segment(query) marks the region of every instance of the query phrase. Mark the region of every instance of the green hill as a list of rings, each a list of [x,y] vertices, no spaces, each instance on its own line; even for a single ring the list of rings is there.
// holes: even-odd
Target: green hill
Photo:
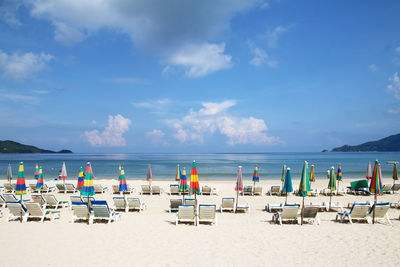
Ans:
[[[62,150],[57,152],[49,150],[41,149],[34,146],[27,145],[12,141],[8,140],[4,140],[6,141],[0,141],[0,153],[72,153],[72,151],[68,150]]]
[[[354,146],[346,145],[332,149],[331,151],[334,152],[370,152],[374,151],[381,152],[396,151],[400,151],[400,134],[396,134],[376,141],[367,142],[359,145]]]

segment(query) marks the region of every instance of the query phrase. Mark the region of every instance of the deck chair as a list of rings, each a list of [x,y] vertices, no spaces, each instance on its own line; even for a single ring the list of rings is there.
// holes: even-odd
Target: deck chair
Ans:
[[[388,221],[386,222],[390,225],[392,225],[392,224],[387,214],[390,207],[390,203],[388,202],[384,203],[377,203],[373,205],[369,212],[369,215],[372,221],[373,216],[373,212],[375,209],[375,222],[379,220],[381,220]]]
[[[265,208],[266,211],[272,213],[279,211],[281,211],[283,209],[284,203],[276,204],[268,203]]]
[[[63,184],[56,184],[56,188],[59,194],[60,193],[66,193],[66,186]]]
[[[272,219],[275,223],[279,223],[281,226],[283,222],[287,222],[294,221],[298,224],[300,224],[300,218],[299,211],[300,205],[298,204],[285,204],[282,209],[282,211],[279,211],[274,214],[272,218]]]
[[[342,203],[338,202],[334,203],[333,201],[330,206],[329,208],[329,202],[323,202],[323,204],[326,208],[327,211],[333,211],[342,212],[344,211],[344,207]]]
[[[72,201],[71,206],[73,213],[72,219],[72,223],[74,223],[79,220],[88,221],[90,225],[91,224],[93,223],[93,215],[88,208],[88,204],[84,202],[73,202]]]
[[[319,193],[317,189],[310,189],[310,193],[311,195],[309,196],[315,196],[315,197],[319,195]]]
[[[179,185],[177,184],[170,184],[170,195],[179,195]]]
[[[70,200],[71,204],[74,202],[84,202],[81,197],[82,196],[70,196]],[[86,203],[88,202],[86,201],[85,201]]]
[[[354,219],[355,220],[360,221],[360,220],[364,220],[368,222],[369,223],[371,223],[371,219],[368,215],[369,210],[370,206],[365,203],[354,203],[350,211],[350,212],[345,211],[343,212],[339,212],[336,216],[336,221],[345,222],[346,218],[352,225]]]
[[[0,195],[0,207],[6,207],[6,201],[2,195]]]
[[[6,220],[8,223],[10,220],[14,220],[18,219],[19,220],[22,214],[22,221],[25,222],[26,222],[29,214],[28,213],[26,207],[19,202],[6,202],[9,212],[8,216]]]
[[[81,197],[81,198],[83,202],[87,203],[89,200],[89,204],[92,205],[93,201],[95,201],[95,198],[93,196],[89,196],[89,198],[84,196]]]
[[[253,193],[253,186],[249,185],[248,186],[244,186],[244,188],[242,192],[243,195],[251,195],[252,197]]]
[[[196,207],[197,205],[197,203],[196,199],[189,198],[185,198],[184,201],[183,205],[192,205]]]
[[[139,194],[146,194],[150,195],[151,193],[151,189],[149,185],[141,185],[141,193]]]
[[[18,198],[13,194],[3,194],[3,198],[4,198],[6,202],[20,202],[20,199],[16,199]],[[23,202],[27,202],[31,200],[28,199],[24,199],[26,200],[23,200]]]
[[[338,196],[345,196],[347,192],[347,190],[342,188],[343,189],[339,189],[335,191],[335,194]]]
[[[125,197],[113,197],[114,206],[115,210],[122,210],[126,212],[128,212],[129,211],[127,203]]]
[[[314,207],[318,208],[318,211],[321,212],[328,211],[328,207],[325,206],[325,203],[310,203],[310,204],[306,206],[310,207]]]
[[[106,187],[104,187],[100,184],[94,184],[94,190],[96,194],[102,194],[106,192],[108,188]]]
[[[280,186],[271,186],[270,190],[269,192],[270,196],[275,195],[279,195],[280,193]]]
[[[176,216],[176,225],[178,225],[178,223],[185,222],[189,222],[194,224],[195,225],[196,225],[195,214],[195,206],[193,205],[180,205],[178,208],[178,212]]]
[[[29,186],[31,193],[38,193],[39,191],[40,190],[36,189],[36,184],[29,184]]]
[[[201,190],[201,194],[204,195],[212,195],[212,188],[208,186],[202,186]]]
[[[118,221],[120,217],[120,213],[114,211],[110,209],[107,203],[107,201],[99,200],[101,201],[92,201],[91,203],[93,211],[93,220],[107,220],[109,225],[112,221]]]
[[[357,195],[370,195],[369,189],[369,185],[367,180],[363,179],[361,180],[359,180],[350,182],[350,186],[348,187],[347,187],[350,193]]]
[[[347,208],[351,209],[354,204],[364,204],[369,206],[372,207],[372,203],[369,201],[365,201],[367,202],[349,202],[347,206]]]
[[[33,193],[31,196],[32,202],[38,203],[41,205],[39,206],[45,207],[46,203],[46,200],[44,199],[42,195],[38,194],[33,195]]]
[[[154,195],[161,195],[162,188],[161,190],[160,186],[156,185],[155,185],[151,187],[151,194]]]
[[[201,204],[199,205],[198,218],[198,223],[208,223],[217,225],[218,223],[216,211],[216,205],[207,205]]]
[[[4,188],[6,193],[14,193],[16,185],[16,184],[9,185],[11,184],[7,183],[5,185],[4,183]]]
[[[303,217],[303,221],[312,222],[314,222],[314,224],[320,224],[320,219],[318,214],[319,208],[314,206],[304,206],[304,208],[302,211]]]
[[[389,184],[385,184],[382,188],[382,192],[385,193],[392,194],[392,185]]]
[[[120,194],[119,189],[119,185],[112,185],[114,195],[115,194]]]
[[[326,188],[324,190],[323,188],[320,192],[320,194],[328,196],[330,196],[330,195],[332,191],[332,195],[335,195],[335,192],[333,191],[330,190],[332,189]]]
[[[235,212],[235,199],[233,198],[222,198],[222,200],[220,210],[221,214],[224,211],[231,211]]]
[[[38,203],[34,202],[27,202],[25,204],[29,214],[27,219],[34,218],[38,218],[42,222],[45,220],[46,216],[49,216],[51,221],[54,221],[55,218],[59,218],[60,216],[60,211],[54,211],[43,209],[42,210],[42,206]]]
[[[262,194],[262,187],[260,186],[256,186],[254,189],[253,195],[257,195],[261,196]]]
[[[68,193],[74,193],[78,192],[78,191],[74,185],[72,184],[65,184],[65,188],[66,188],[65,192]]]
[[[394,184],[392,188],[392,193],[398,193],[400,189],[400,184]]]
[[[55,190],[55,188],[53,187],[49,187],[45,184],[43,184],[42,191],[44,193],[54,192]]]
[[[146,207],[146,206],[145,202],[141,202],[139,198],[135,198],[129,197],[128,199],[127,197],[128,210],[134,210],[132,211],[138,210],[139,212],[143,211]]]
[[[177,212],[180,205],[182,205],[182,199],[170,199],[169,212],[169,213],[173,212]]]
[[[43,198],[45,199],[46,203],[45,208],[53,208],[55,209],[67,207],[69,202],[68,201],[64,201],[58,200],[57,199],[54,194],[43,194]],[[80,197],[78,201],[79,202],[81,202]]]

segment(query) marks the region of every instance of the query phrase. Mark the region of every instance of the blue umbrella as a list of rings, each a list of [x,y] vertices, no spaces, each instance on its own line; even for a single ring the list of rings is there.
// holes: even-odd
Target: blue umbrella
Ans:
[[[283,186],[282,192],[287,194],[286,195],[285,204],[287,203],[287,199],[288,193],[294,192],[293,191],[292,179],[291,177],[290,168],[287,168],[286,170],[286,174]]]

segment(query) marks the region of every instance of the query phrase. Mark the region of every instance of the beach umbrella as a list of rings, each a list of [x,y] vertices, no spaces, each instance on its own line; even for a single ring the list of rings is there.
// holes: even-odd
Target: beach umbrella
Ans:
[[[20,162],[19,170],[18,171],[17,182],[15,192],[16,195],[20,195],[20,200],[21,206],[23,202],[22,200],[22,196],[27,193],[26,188],[25,180],[24,175],[24,169],[23,162]],[[21,210],[20,218],[21,224],[22,222],[22,212]]]
[[[367,181],[368,180],[372,179],[372,173],[371,164],[369,161],[368,163],[366,177]]]
[[[243,191],[243,187],[242,172],[242,166],[238,166],[237,178],[236,183],[235,190],[237,193],[236,206],[235,210],[237,209],[238,203],[239,192]]]
[[[37,180],[36,189],[42,191],[43,185],[43,172],[42,167],[40,167]]]
[[[287,202],[287,198],[289,193],[293,192],[292,178],[291,177],[290,168],[285,169],[287,170],[285,177],[285,178],[282,190],[283,193],[286,193],[285,205]]]
[[[329,210],[330,212],[331,208],[332,192],[336,190],[336,181],[334,167],[332,166],[330,171],[329,178],[328,189],[330,189],[330,195]]]
[[[312,163],[311,167],[309,179],[310,179],[310,182],[315,182],[315,173],[314,166]]]
[[[393,186],[395,183],[395,181],[399,179],[398,176],[397,163],[394,163],[393,176]]]
[[[34,177],[37,181],[39,174],[39,167],[37,163],[35,169],[34,173]]]
[[[147,181],[149,182],[149,186],[151,187],[152,177],[151,165],[149,163],[148,167],[147,176]]]
[[[255,189],[255,183],[258,182],[259,182],[259,173],[258,166],[255,166],[254,173],[253,171],[253,176],[252,180],[254,184],[253,189],[253,193]]]
[[[8,165],[7,174],[7,178],[11,186],[12,175],[12,171],[11,164]]]
[[[184,200],[185,193],[188,191],[187,177],[186,174],[186,170],[187,169],[183,168],[181,173],[180,180],[179,190],[181,193],[183,197],[183,202]]]
[[[282,189],[284,184],[285,180],[285,177],[287,172],[287,168],[285,164],[284,163],[283,167],[281,179],[282,185]]]
[[[338,192],[339,188],[339,184],[341,180],[342,182],[342,169],[340,164],[339,163],[338,167],[336,179],[337,181],[337,189],[336,189]]]
[[[308,165],[307,161],[304,161],[301,177],[299,188],[299,195],[303,197],[302,204],[301,220],[301,224],[303,224],[303,217],[304,205],[304,201],[305,197],[310,195],[310,185],[308,169]]]
[[[77,190],[79,190],[81,192],[83,190],[84,182],[84,178],[85,176],[83,171],[83,167],[80,167],[80,170],[78,174]]]
[[[375,211],[377,200],[377,195],[381,195],[383,194],[382,187],[382,175],[379,161],[377,160],[376,159],[374,167],[371,181],[370,186],[369,188],[371,193],[374,194],[374,201],[375,207],[373,211],[373,224],[375,221]]]
[[[64,185],[65,183],[65,179],[67,179],[67,174],[65,162],[63,162],[62,167],[60,178],[61,179],[64,181]]]
[[[88,209],[89,211],[88,216],[90,216],[89,214],[90,212],[90,206],[89,197],[95,195],[94,187],[93,182],[94,175],[93,174],[92,168],[90,162],[87,162],[87,164],[85,174],[84,184],[81,193],[82,196],[87,196]],[[88,218],[88,225],[89,223],[89,217]]]
[[[195,199],[195,204],[196,202],[195,209],[195,214],[197,214],[197,195],[200,195],[200,190],[198,178],[198,173],[197,169],[196,162],[194,159],[193,161],[191,173],[191,177],[189,191],[189,195],[193,195],[194,193]],[[196,220],[196,223],[197,225],[197,221]],[[197,216],[196,219],[197,220]]]
[[[178,181],[180,180],[180,167],[178,163],[177,168],[175,180]]]
[[[119,184],[119,190],[120,194],[122,192],[127,192],[128,190],[127,186],[125,173],[123,168],[122,167],[120,171]]]

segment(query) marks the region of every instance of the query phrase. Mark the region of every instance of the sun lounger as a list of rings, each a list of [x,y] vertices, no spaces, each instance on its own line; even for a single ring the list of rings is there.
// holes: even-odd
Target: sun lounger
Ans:
[[[339,189],[335,191],[335,195],[340,196],[345,196],[347,192],[347,189],[341,188],[343,189]]]
[[[88,221],[90,225],[92,222],[93,224],[93,215],[88,208],[88,204],[84,202],[72,202],[71,205],[73,213],[72,219],[72,223],[77,222],[75,221],[81,220]]]
[[[56,188],[59,194],[60,193],[66,193],[66,186],[63,184],[56,184]]]
[[[4,187],[5,193],[14,193],[16,185],[16,184],[9,185],[11,184],[7,183],[3,185],[5,186]]]
[[[128,191],[126,191],[120,192],[119,189],[119,185],[114,185],[112,187],[113,189],[113,193],[116,194],[130,194],[134,192],[134,188],[129,186],[128,184],[127,187]]]
[[[192,198],[194,199],[190,198],[185,198],[184,201],[183,205],[189,206],[187,205],[192,205],[196,207],[197,206],[197,202],[196,199]]]
[[[372,220],[373,217],[373,213],[375,209],[375,222],[381,220],[388,221],[386,222],[390,225],[392,225],[392,224],[387,214],[390,207],[390,203],[388,202],[384,203],[377,203],[373,205],[369,212],[369,216],[370,216]]]
[[[199,205],[198,218],[198,223],[209,223],[217,225],[218,221],[217,218],[216,209],[216,205],[205,205],[201,204]]]
[[[369,201],[365,201],[367,202],[349,202],[347,206],[347,208],[351,209],[352,208],[354,204],[364,204],[369,206],[372,207],[372,203]]]
[[[169,212],[169,213],[173,212],[177,212],[180,205],[182,205],[182,199],[170,199]]]
[[[180,205],[178,208],[178,212],[176,216],[176,225],[178,225],[178,223],[185,222],[189,222],[194,224],[195,225],[196,225],[195,214],[195,206],[193,205]]]
[[[46,202],[42,195],[38,194],[33,195],[32,193],[31,196],[32,202],[39,203],[43,208],[46,204]]]
[[[394,184],[392,188],[392,193],[398,193],[400,189],[400,184]]]
[[[349,184],[352,184],[348,187],[348,192],[352,194],[361,195],[370,195],[368,181],[364,179],[362,180],[353,181]]]
[[[95,198],[92,196],[88,197],[84,196],[81,197],[83,203],[84,201],[85,203],[89,202],[90,206],[93,202],[94,200],[95,202]]]
[[[245,213],[250,211],[250,204],[246,203],[247,204],[238,204],[236,208],[235,209],[235,213]]]
[[[276,204],[268,203],[265,208],[266,211],[271,213],[275,212],[280,211],[283,209],[284,203]]]
[[[320,224],[320,219],[318,214],[319,208],[320,207],[310,206],[306,206],[302,209],[303,219],[303,223],[304,221],[309,222],[314,222],[314,224]]]
[[[68,206],[68,201],[64,201],[58,200],[57,199],[54,194],[43,194],[43,198],[45,199],[46,203],[45,208],[55,208],[53,209],[63,208]],[[79,202],[81,201],[79,197]]]
[[[201,190],[201,194],[204,195],[212,195],[212,188],[208,186],[202,186]]]
[[[280,193],[280,186],[271,186],[269,193],[270,196],[275,195],[279,195]]]
[[[328,208],[325,204],[325,203],[311,203],[308,205],[306,205],[310,207],[314,207],[318,208],[318,211],[321,212],[328,211],[329,206]]]
[[[329,203],[330,202],[325,202],[322,204],[326,207],[327,211],[330,211],[343,212],[344,208],[343,204],[339,202],[334,203],[333,201],[330,206]]]
[[[36,189],[36,184],[29,184],[29,188],[31,193],[38,193],[39,191],[40,190]]]
[[[386,185],[383,185],[382,190],[383,193],[392,194],[392,185],[388,184],[384,184]]]
[[[368,204],[364,203],[354,203],[350,211],[350,212],[345,211],[343,212],[339,212],[336,216],[336,221],[338,221],[338,220],[343,223],[346,219],[352,224],[354,219],[355,220],[364,220],[368,222],[369,223],[371,223],[371,219],[368,214],[370,207]]]
[[[141,194],[144,195],[142,194],[146,194],[150,195],[151,193],[151,189],[149,185],[141,185]]]
[[[113,197],[114,209],[118,211],[121,210],[126,211],[124,212],[128,212],[129,211],[127,203],[125,197]]]
[[[283,222],[287,222],[294,221],[298,224],[300,224],[300,218],[299,211],[300,205],[298,204],[285,204],[283,207],[282,211],[279,211],[274,214],[272,218],[272,219],[275,223],[279,223],[281,226]]]
[[[106,192],[108,188],[106,187],[104,187],[100,184],[94,184],[94,190],[96,194],[102,194]]]
[[[115,212],[109,208],[109,207],[106,201],[100,200],[102,201],[92,201],[91,203],[93,211],[93,220],[107,220],[109,224],[113,221],[118,221],[120,217],[120,213]]]
[[[60,211],[54,211],[43,209],[42,210],[42,206],[38,203],[34,202],[27,202],[25,204],[28,211],[28,219],[33,218],[39,218],[42,223],[46,217],[47,216],[49,216],[51,221],[54,221],[55,218],[59,218],[60,216]]]
[[[224,211],[231,211],[235,212],[235,199],[233,198],[222,198],[222,204],[221,202],[220,212],[222,213]]]
[[[127,198],[128,210],[136,211],[134,210],[136,210],[140,212],[144,210],[147,207],[145,202],[143,202],[138,198],[129,197]]]
[[[6,221],[8,222],[11,220],[13,220],[20,219],[22,215],[22,220],[24,222],[26,222],[28,217],[28,213],[26,207],[19,202],[7,202],[7,207],[9,211],[9,213]]]
[[[81,197],[82,196],[70,196],[70,200],[71,204],[73,202],[84,202]],[[86,203],[88,202],[86,201],[85,201]]]
[[[49,187],[45,184],[42,185],[44,186],[40,189],[36,189],[36,184],[30,184],[29,187],[30,187],[30,191],[33,193],[37,193],[41,192],[44,193],[48,193],[53,191],[56,189],[53,187]]]
[[[390,203],[390,207],[393,208],[400,208],[400,201],[396,201],[398,202],[394,202]]]
[[[329,196],[331,193],[332,192],[332,196],[333,195],[335,195],[335,191],[333,191],[330,190],[332,189],[324,188],[326,189],[322,189],[320,192],[320,194],[324,195]]]
[[[310,196],[318,196],[319,194],[318,190],[316,189],[311,189],[310,192]]]
[[[252,197],[253,193],[253,188],[250,184],[250,186],[244,186],[244,188],[242,192],[243,195],[251,195]]]
[[[256,186],[254,189],[253,195],[257,195],[261,196],[262,194],[262,187],[260,186]]]
[[[160,186],[156,185],[155,185],[151,187],[151,194],[154,195],[161,195],[162,190]]]
[[[179,192],[179,185],[177,184],[170,184],[170,193],[168,194],[173,195],[177,195],[181,194]]]
[[[6,201],[2,195],[0,195],[0,207],[6,207]]]
[[[55,190],[55,188],[53,187],[49,187],[45,184],[44,183],[41,191],[44,193],[54,192]]]
[[[72,184],[65,184],[65,192],[68,193],[74,193],[78,192],[78,191],[74,185]]]
[[[13,194],[3,194],[3,198],[4,198],[6,202],[20,202],[20,197],[18,200],[17,197]],[[28,199],[24,199],[26,200],[23,200],[23,202],[27,202],[31,200]]]

